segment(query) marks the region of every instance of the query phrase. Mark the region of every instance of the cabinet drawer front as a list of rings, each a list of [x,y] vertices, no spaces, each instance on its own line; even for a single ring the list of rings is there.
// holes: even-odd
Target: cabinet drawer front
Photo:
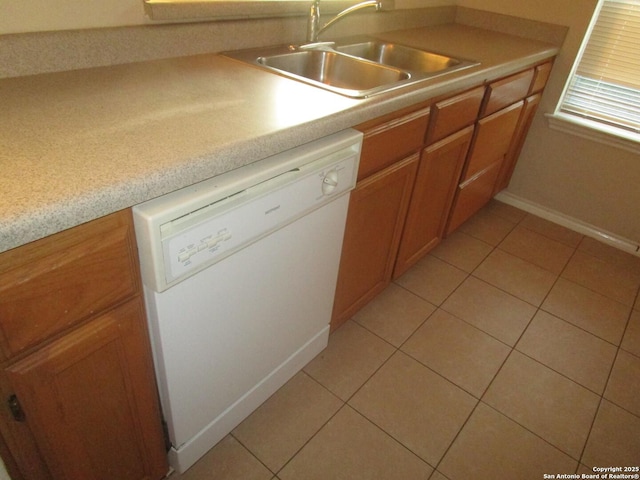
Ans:
[[[429,108],[425,108],[371,127],[357,128],[364,133],[364,138],[358,176],[358,180],[363,179],[420,150],[423,144],[429,119]]]
[[[15,253],[2,258],[0,292],[0,328],[2,336],[2,349],[5,356],[10,357],[62,331],[84,319],[121,301],[138,292],[137,265],[132,232],[128,217],[118,216],[99,221],[97,230],[91,230],[96,226],[92,223],[44,239],[27,246],[26,254],[17,259]],[[6,268],[13,260],[15,268]],[[45,252],[42,256],[37,252]]]
[[[486,116],[496,112],[501,109],[526,97],[529,92],[534,73],[534,69],[529,69],[522,72],[492,83],[487,88],[487,93],[485,103],[482,110],[481,116]]]
[[[448,223],[447,234],[452,232],[479,210],[492,198],[495,184],[500,168],[500,163],[495,163],[470,181],[463,184],[458,188],[454,206]]]
[[[534,70],[534,75],[533,80],[531,85],[530,94],[536,93],[542,91],[546,85],[550,75],[553,63],[552,61],[536,66]]]
[[[427,144],[430,145],[474,123],[478,115],[481,103],[484,96],[485,87],[478,87],[474,89],[436,103],[432,108],[431,113],[431,122],[427,139]]]

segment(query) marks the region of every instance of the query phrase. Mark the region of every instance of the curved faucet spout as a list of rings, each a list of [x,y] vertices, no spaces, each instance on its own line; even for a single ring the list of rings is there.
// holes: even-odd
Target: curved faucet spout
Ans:
[[[381,0],[367,0],[356,4],[340,12],[323,26],[319,28],[320,14],[320,10],[319,8],[320,0],[314,0],[311,6],[308,19],[307,42],[313,43],[317,41],[319,34],[338,21],[353,12],[366,8],[373,7],[376,11],[380,11],[382,8],[382,4]]]

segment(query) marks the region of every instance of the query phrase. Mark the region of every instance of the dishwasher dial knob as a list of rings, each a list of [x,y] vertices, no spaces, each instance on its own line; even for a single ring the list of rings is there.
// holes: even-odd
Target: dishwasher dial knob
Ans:
[[[335,169],[326,173],[323,178],[322,185],[322,193],[325,195],[329,195],[334,191],[338,184],[338,173]]]

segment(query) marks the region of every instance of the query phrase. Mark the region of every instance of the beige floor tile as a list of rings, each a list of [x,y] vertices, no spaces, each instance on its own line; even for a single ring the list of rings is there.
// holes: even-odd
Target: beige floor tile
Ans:
[[[498,245],[515,226],[516,222],[503,218],[502,216],[496,215],[486,210],[481,210],[476,214],[460,226],[458,230],[493,246]]]
[[[621,345],[623,349],[640,357],[640,311],[635,309],[631,313],[630,319],[625,332]]]
[[[540,267],[496,248],[474,272],[475,276],[533,305],[539,306],[557,279],[556,275]]]
[[[385,364],[356,394],[349,402],[350,405],[413,452],[432,465],[436,465],[476,405],[477,400],[470,395],[444,379],[402,352],[397,352]]]
[[[517,226],[511,232],[499,245],[500,249],[515,256],[552,272],[557,275],[561,273],[574,252],[574,248],[565,245],[521,226]]]
[[[181,475],[175,474],[168,477],[172,480],[271,480],[274,475],[263,465],[233,437],[229,435],[224,438],[194,465]]]
[[[515,350],[507,360],[484,396],[483,401],[546,440],[574,458],[579,459],[584,446],[601,397]]]
[[[612,402],[638,416],[640,416],[640,357],[631,354],[621,350],[618,354],[605,391],[604,397]]]
[[[616,345],[619,345],[622,337],[629,314],[630,308],[620,303],[594,291],[560,277],[540,308]]]
[[[516,346],[517,350],[522,352],[595,392],[601,395],[604,390],[617,350],[615,346],[544,311],[539,311]]]
[[[237,427],[233,432],[234,436],[272,471],[277,472],[339,409],[344,403],[304,373],[299,372]]]
[[[640,272],[640,257],[631,254],[624,251],[598,241],[592,238],[585,237],[579,246],[579,251],[586,253],[606,261],[606,262],[625,267],[633,271]]]
[[[384,291],[361,310],[354,315],[353,320],[398,348],[432,313],[436,307],[418,296],[397,285],[392,283]]]
[[[432,255],[468,273],[472,272],[486,257],[495,247],[462,232],[458,231],[448,237],[433,250],[431,252]]]
[[[583,235],[567,228],[534,215],[528,215],[519,225],[527,228],[543,235],[550,239],[555,240],[573,248],[577,248],[583,238]]]
[[[480,398],[511,350],[508,346],[467,323],[442,310],[437,310],[402,347],[403,351],[473,395]]]
[[[438,471],[434,471],[432,475],[429,479],[430,480],[448,480],[446,477],[439,472]]]
[[[589,467],[604,466],[637,466],[640,458],[640,417],[636,416],[603,399],[597,415],[581,462]]]
[[[485,211],[492,214],[499,216],[515,223],[522,221],[528,214],[524,211],[516,207],[494,199],[493,199],[482,209]]]
[[[345,405],[329,422],[285,467],[277,476],[283,480],[358,480],[362,479],[409,480],[423,480],[431,474],[432,468],[350,407]]]
[[[427,255],[404,274],[394,281],[398,284],[435,305],[440,305],[460,284],[467,277],[467,273],[431,255]]]
[[[444,458],[437,469],[452,480],[493,480],[502,479],[539,480],[543,478],[544,473],[574,473],[578,461],[572,459],[526,429],[484,404],[480,403]]]
[[[577,251],[569,262],[561,276],[631,307],[634,303],[640,284],[640,272],[614,263],[609,263],[599,258]]]
[[[509,345],[513,346],[524,330],[536,311],[535,307],[499,289],[471,276],[443,303],[442,309],[460,318]]]
[[[354,322],[348,321],[331,335],[327,348],[309,363],[304,369],[306,373],[344,401],[348,400],[389,357],[396,350],[392,346]]]

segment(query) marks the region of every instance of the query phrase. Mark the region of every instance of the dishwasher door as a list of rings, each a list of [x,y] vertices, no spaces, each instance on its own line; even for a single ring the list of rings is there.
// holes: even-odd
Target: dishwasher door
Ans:
[[[269,181],[259,183],[260,194],[253,196],[249,188],[248,201],[232,194],[231,211],[216,209],[206,214],[204,222],[186,222],[186,231],[171,234],[186,248],[173,248],[168,241],[163,242],[171,257],[179,257],[187,267],[190,261],[185,252],[198,252],[199,238],[221,238],[203,257],[205,266],[194,263],[195,274],[185,276],[168,287],[159,288],[148,268],[143,273],[144,290],[161,400],[172,446],[168,456],[172,467],[180,473],[187,469],[324,348],[327,343],[350,191],[355,183],[361,136],[350,132],[348,138],[357,142],[356,147],[336,149],[344,154],[323,150],[322,157],[295,167],[288,166],[274,184],[285,183],[272,191]],[[145,222],[145,212],[162,213],[155,203],[145,209],[144,205],[134,210],[141,257],[145,257]],[[172,272],[164,271],[167,280],[183,270],[181,266]],[[219,258],[221,245],[231,249]],[[179,216],[181,225],[188,217]],[[240,232],[253,231],[251,237]]]

